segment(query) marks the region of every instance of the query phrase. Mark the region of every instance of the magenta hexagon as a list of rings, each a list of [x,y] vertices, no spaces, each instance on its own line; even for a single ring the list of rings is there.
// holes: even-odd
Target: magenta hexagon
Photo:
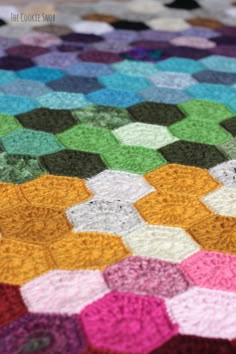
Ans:
[[[113,351],[120,353],[126,353],[147,354],[167,341],[178,332],[178,326],[170,321],[163,300],[149,296],[143,296],[127,293],[112,292],[101,299],[89,305],[81,312],[80,317],[89,341],[93,349]]]

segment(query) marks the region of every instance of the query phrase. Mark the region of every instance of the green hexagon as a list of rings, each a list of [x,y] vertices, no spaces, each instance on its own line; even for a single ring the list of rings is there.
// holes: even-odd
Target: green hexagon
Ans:
[[[108,129],[102,128],[97,128],[84,125],[81,124],[76,126],[57,135],[58,140],[67,148],[72,149],[89,152],[100,153],[115,147],[118,143],[118,142],[113,135]]]
[[[192,118],[187,118],[170,126],[169,127],[170,132],[176,137],[182,140],[200,143],[208,144],[212,145],[221,144],[227,141],[232,137],[231,134],[217,124],[210,121],[205,120],[200,120],[190,117]]]
[[[219,123],[224,120],[234,116],[234,113],[233,113],[223,104],[210,101],[197,99],[195,99],[179,104],[178,106],[183,112],[189,116],[193,117],[196,119],[212,121],[212,122]]]
[[[74,111],[73,114],[82,124],[87,125],[94,127],[113,129],[118,128],[122,126],[131,122],[132,118],[131,116],[125,108],[97,105],[93,105]]]
[[[21,127],[20,123],[16,120],[14,116],[7,115],[3,114],[0,114],[0,136],[3,136]]]
[[[102,155],[102,157],[106,165],[112,169],[117,170],[121,170],[133,173],[144,174],[166,163],[166,161],[160,153],[155,150],[143,147],[122,145],[119,145],[116,149],[108,151]]]
[[[223,144],[217,146],[217,148],[228,158],[226,159],[235,160],[236,158],[236,140],[234,137]]]
[[[0,181],[4,182],[15,183],[21,183],[32,180],[36,178],[41,175],[46,173],[43,168],[39,164],[37,158],[21,155],[10,155],[5,152],[0,153]]]

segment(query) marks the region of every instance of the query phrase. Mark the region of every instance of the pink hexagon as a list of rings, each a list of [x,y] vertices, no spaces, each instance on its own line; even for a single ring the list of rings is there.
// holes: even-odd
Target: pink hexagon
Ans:
[[[85,331],[89,339],[92,348],[99,350],[109,350],[121,353],[128,353],[145,354],[149,353],[154,349],[160,346],[177,333],[178,326],[171,322],[167,314],[163,300],[148,296],[141,296],[129,293],[112,292],[101,299],[86,307],[81,313],[80,317],[84,326]]]
[[[216,45],[216,43],[206,38],[197,37],[191,36],[179,36],[181,37],[177,37],[171,40],[170,43],[177,46],[184,46],[194,48],[203,49],[214,48]]]
[[[232,339],[236,337],[236,294],[218,290],[213,290],[195,287],[188,289],[188,291],[166,301],[167,308],[172,320],[178,323],[179,327],[179,333],[182,334],[213,338]]]
[[[77,314],[88,304],[96,300],[108,292],[110,292],[106,285],[101,272],[97,270],[72,271],[55,270],[57,271],[51,271],[27,283],[21,287],[21,294],[30,312],[69,314]]]
[[[190,281],[195,284],[201,287],[212,288],[223,290],[236,292],[236,255],[225,254],[218,252],[212,252],[200,251],[183,261],[179,266],[179,267]]]
[[[27,45],[33,45],[41,47],[48,47],[54,45],[59,45],[62,41],[60,38],[54,35],[49,33],[35,32],[30,32],[32,33],[28,33],[20,38],[21,42]]]
[[[134,257],[129,257],[122,261],[107,268],[104,273],[105,279],[110,289],[127,292],[134,292],[144,294],[149,294],[155,296],[172,297],[187,290],[189,285],[183,273],[178,268],[176,264],[171,263],[155,259],[143,257],[133,256]]]

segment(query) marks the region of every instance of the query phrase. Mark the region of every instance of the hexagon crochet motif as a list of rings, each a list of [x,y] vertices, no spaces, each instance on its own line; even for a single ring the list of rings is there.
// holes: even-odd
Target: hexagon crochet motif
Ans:
[[[28,283],[21,287],[21,294],[30,312],[43,313],[78,314],[85,306],[101,297],[109,291],[108,287],[106,285],[101,273],[97,270],[66,271],[60,270],[49,272]],[[67,294],[65,298],[65,293]]]
[[[113,201],[100,199],[93,199],[83,203],[75,206],[67,210],[67,214],[68,218],[73,225],[76,231],[93,231],[108,232],[118,234],[118,235],[124,233],[133,228],[142,222],[142,221],[138,214],[133,207],[126,202],[122,202],[118,200]]]
[[[176,334],[177,330],[177,326],[171,322],[167,314],[163,301],[152,297],[140,296],[128,293],[124,294],[117,292],[113,292],[107,295],[102,299],[90,305],[81,312],[81,319],[92,345],[96,349],[103,349],[119,352],[125,352],[129,351],[139,353],[148,353],[154,348],[160,345]],[[127,310],[125,304],[129,304]],[[112,340],[115,334],[116,340]],[[104,346],[104,339],[105,341],[105,349]]]
[[[178,269],[176,265],[162,261],[140,257],[129,257],[123,261],[110,267],[105,270],[104,275],[107,283],[110,288],[114,290],[147,294],[164,297],[172,297],[188,289],[188,282],[182,273]]]

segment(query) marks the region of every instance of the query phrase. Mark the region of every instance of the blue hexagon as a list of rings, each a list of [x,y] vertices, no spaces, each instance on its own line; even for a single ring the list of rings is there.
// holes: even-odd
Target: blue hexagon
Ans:
[[[157,69],[153,63],[144,62],[138,61],[133,61],[125,60],[118,63],[112,64],[112,66],[116,71],[124,73],[130,75],[149,77],[150,76],[157,72]]]
[[[46,94],[52,91],[50,88],[46,87],[44,83],[32,81],[24,80],[19,80],[21,79],[14,81],[1,86],[1,90],[7,95],[25,96],[28,97],[38,97]]]
[[[139,97],[132,92],[127,91],[123,91],[108,89],[102,89],[91,93],[87,95],[86,96],[87,99],[94,103],[101,105],[120,107],[128,107],[143,101],[141,97]]]
[[[0,70],[0,85],[4,85],[5,84],[16,80],[17,78],[16,74],[12,71],[4,70]]]
[[[229,108],[235,112],[236,112],[236,98],[232,100],[228,103]]]
[[[183,102],[185,102],[190,99],[189,95],[183,91],[176,89],[167,88],[161,87],[150,87],[138,93],[145,99],[145,101],[158,102],[169,104],[177,104]]]
[[[99,82],[103,84],[105,86],[112,89],[122,90],[125,88],[126,91],[134,91],[134,92],[145,89],[146,88],[152,84],[142,77],[133,76],[120,73],[117,72],[110,75],[101,76],[98,78]]]
[[[188,74],[195,73],[201,71],[205,69],[203,65],[195,60],[189,59],[184,58],[172,57],[157,63],[156,66],[159,70],[164,71],[177,72],[190,73]]]
[[[226,104],[227,103],[232,100],[236,97],[236,90],[228,86],[222,85],[200,83],[202,84],[197,84],[190,87],[185,90],[188,93],[192,96],[197,98],[210,100],[211,101],[221,102]]]
[[[31,80],[43,82],[49,82],[63,77],[66,75],[59,69],[43,67],[37,66],[39,67],[33,67],[26,69],[25,69],[18,71],[17,75],[21,78],[27,80]]]
[[[38,98],[38,102],[40,103],[42,107],[46,107],[52,109],[76,109],[82,107],[83,107],[89,104],[84,95],[83,94],[66,92],[52,92]]]
[[[236,59],[223,56],[212,55],[212,56],[207,57],[200,60],[201,63],[206,67],[212,70],[227,72],[234,73],[236,72]]]
[[[65,72],[70,73],[68,74],[73,75],[85,77],[97,77],[103,75],[107,75],[113,73],[113,69],[109,66],[110,65],[99,63],[82,62],[75,65],[65,68]]]
[[[1,113],[5,113],[11,115],[15,115],[27,112],[40,107],[39,103],[27,97],[11,96],[4,95],[0,95],[0,111]]]

